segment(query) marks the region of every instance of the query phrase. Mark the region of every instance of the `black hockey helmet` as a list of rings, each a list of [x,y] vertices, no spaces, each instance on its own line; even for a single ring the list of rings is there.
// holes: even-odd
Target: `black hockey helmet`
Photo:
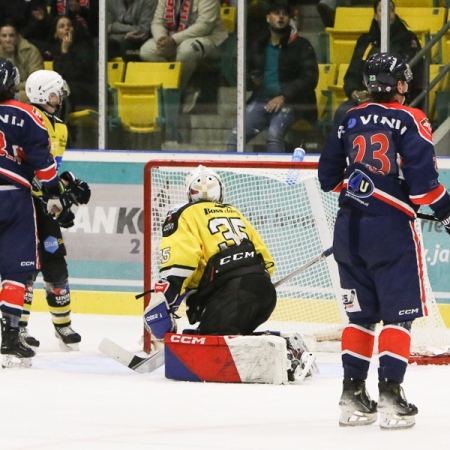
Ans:
[[[18,70],[11,61],[4,58],[0,58],[0,97],[5,99],[9,99],[14,98],[15,88],[20,81],[20,76]]]
[[[364,83],[370,93],[385,93],[394,92],[395,89],[399,80],[410,82],[413,77],[409,66],[400,56],[388,53],[377,53],[370,56],[369,58],[365,63],[363,72]]]

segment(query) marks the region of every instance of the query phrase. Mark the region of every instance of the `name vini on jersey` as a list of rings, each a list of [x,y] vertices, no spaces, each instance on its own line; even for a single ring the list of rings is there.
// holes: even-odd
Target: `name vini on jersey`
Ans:
[[[9,114],[4,114],[6,115],[0,115],[0,121],[4,123],[10,123],[13,125],[20,126],[18,127],[23,127],[24,123],[24,120],[22,119],[21,118],[20,122],[16,122],[17,117],[13,115],[12,118]],[[11,121],[10,122],[10,117],[11,117]]]

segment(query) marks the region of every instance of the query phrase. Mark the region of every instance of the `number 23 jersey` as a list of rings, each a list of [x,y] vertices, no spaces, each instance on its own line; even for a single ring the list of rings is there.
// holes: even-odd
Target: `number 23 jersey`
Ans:
[[[328,140],[319,161],[319,180],[324,191],[340,192],[339,204],[348,204],[371,214],[379,215],[404,214],[412,218],[420,205],[435,206],[439,200],[448,195],[439,181],[430,123],[425,114],[420,110],[402,105],[395,101],[387,103],[366,103],[355,108],[350,109]]]
[[[163,225],[163,236],[160,246],[160,253],[161,261],[160,274],[163,279],[171,276],[185,278],[182,291],[187,288],[192,289],[197,288],[209,259],[218,252],[234,245],[238,245],[243,238],[251,239],[257,252],[263,257],[267,271],[272,275],[275,267],[271,254],[257,231],[240,212],[234,206],[205,201],[185,204],[174,211],[169,212]]]

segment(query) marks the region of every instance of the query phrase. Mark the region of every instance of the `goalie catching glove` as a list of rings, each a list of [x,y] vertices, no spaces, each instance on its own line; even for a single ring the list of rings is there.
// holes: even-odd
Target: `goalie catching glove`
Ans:
[[[150,301],[144,312],[144,327],[157,339],[163,339],[166,333],[177,331],[176,323],[175,319],[178,318],[176,312],[186,295],[179,295],[172,289],[170,289],[170,283],[166,280],[161,280],[155,284],[154,293],[152,293]]]
[[[60,179],[64,181],[66,185],[66,190],[72,198],[73,203],[77,204],[86,204],[90,201],[91,191],[89,185],[85,181],[81,180],[76,177],[69,171],[65,171],[60,175]]]
[[[70,209],[72,204],[71,198],[65,188],[62,182],[58,182],[57,186],[47,187],[43,187],[42,194],[43,199],[47,206],[47,212],[55,217],[58,221],[58,223],[71,223],[72,225],[75,217],[73,213]]]

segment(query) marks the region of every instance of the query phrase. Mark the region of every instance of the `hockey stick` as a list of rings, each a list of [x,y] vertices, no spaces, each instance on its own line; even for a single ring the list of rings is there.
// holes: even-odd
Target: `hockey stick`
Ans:
[[[164,350],[160,350],[145,358],[133,354],[117,344],[106,338],[104,338],[99,346],[99,350],[106,355],[127,367],[139,373],[151,373],[163,365],[165,361]]]
[[[329,256],[333,253],[333,248],[331,247],[322,252],[320,255],[318,255],[308,262],[285,277],[274,283],[274,286],[277,287],[283,284],[294,277],[298,275],[307,269],[323,259]]]
[[[431,215],[420,213],[418,212],[417,214],[416,212],[417,218],[432,221],[438,221],[440,220]]]

